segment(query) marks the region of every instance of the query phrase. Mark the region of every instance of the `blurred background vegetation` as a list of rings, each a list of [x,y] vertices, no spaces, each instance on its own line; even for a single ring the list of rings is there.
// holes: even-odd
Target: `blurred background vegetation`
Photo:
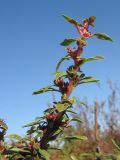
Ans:
[[[70,160],[72,155],[72,160],[95,160],[97,156],[97,160],[111,160],[115,159],[119,160],[120,156],[118,152],[120,144],[120,92],[120,88],[115,84],[114,84],[110,81],[108,81],[108,83],[110,91],[107,99],[106,99],[102,101],[98,101],[96,98],[91,105],[89,102],[86,97],[83,101],[87,104],[85,106],[81,105],[76,105],[75,109],[78,114],[77,117],[76,117],[75,113],[70,115],[75,118],[79,118],[81,119],[81,123],[77,123],[72,125],[72,127],[70,127],[66,128],[65,134],[66,136],[77,135],[81,135],[86,136],[89,140],[83,141],[66,140],[61,144],[59,141],[54,144],[52,144],[54,149],[55,148],[62,148],[64,149],[60,151],[54,150],[50,151],[52,156],[51,155],[51,160],[59,160],[63,159],[66,160]]]
[[[83,105],[79,104],[80,103],[75,105],[73,113],[70,113],[71,118],[77,119],[78,118],[82,121],[78,122],[72,122],[72,126],[67,126],[65,130],[64,135],[62,134],[55,142],[51,142],[51,146],[49,150],[48,151],[50,154],[50,160],[120,160],[120,89],[117,84],[113,84],[112,81],[109,80],[107,84],[109,87],[109,94],[106,99],[101,100],[103,101],[98,101],[97,98],[93,99],[93,103],[91,105],[86,97],[83,100]],[[6,155],[6,148],[9,148],[9,145],[19,147],[21,148],[28,143],[23,141],[19,141],[20,137],[16,135],[10,137],[9,144],[6,140],[6,134],[7,126],[4,120],[0,119],[0,153],[4,153],[4,151]],[[68,139],[65,139],[61,141],[61,138],[64,137],[74,136],[75,135],[81,136],[85,137],[86,135],[87,139],[86,141],[83,137],[83,140]],[[8,158],[3,154],[0,158],[2,160],[7,160],[10,158]],[[12,159],[18,160],[22,160],[18,156]],[[28,137],[23,137],[26,138]],[[38,159],[33,159],[36,160]],[[79,98],[78,101],[79,102]]]

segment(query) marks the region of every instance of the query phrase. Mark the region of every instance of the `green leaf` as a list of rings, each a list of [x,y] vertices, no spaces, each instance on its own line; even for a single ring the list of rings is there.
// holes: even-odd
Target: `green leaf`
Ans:
[[[58,130],[54,132],[53,136],[58,135],[63,132],[63,129],[59,128]]]
[[[19,152],[30,153],[30,151],[24,149],[16,148],[11,148],[10,150],[18,153]]]
[[[85,64],[84,63],[96,60],[103,60],[105,58],[102,56],[96,56],[97,57],[84,58],[86,57],[81,57],[81,61],[82,61],[81,65]]]
[[[46,150],[40,149],[39,150],[40,155],[41,154],[44,159],[45,157],[45,160],[50,160],[50,156],[48,152]]]
[[[113,42],[113,41],[110,36],[106,35],[108,34],[101,33],[97,33],[93,35],[96,36],[98,39],[103,40],[107,40]]]
[[[65,137],[60,139],[73,140],[87,140],[87,137],[85,136],[67,136]]]
[[[67,75],[65,72],[61,72],[59,71],[55,73],[55,80],[59,80],[58,79]]]
[[[51,150],[55,150],[62,151],[62,149],[58,148],[51,147],[47,149]]]
[[[90,61],[99,60],[103,60],[105,58],[102,56],[95,56],[97,57],[86,58],[85,62],[86,60],[86,62]]]
[[[87,47],[88,44],[84,38],[77,38],[77,42],[78,41],[82,44],[86,45]]]
[[[51,107],[53,108],[48,108],[44,111],[45,115],[46,113],[50,113],[54,112],[55,108]]]
[[[85,103],[81,101],[77,100],[73,103],[79,105],[80,104],[84,106],[86,106],[86,103]]]
[[[94,16],[90,16],[89,19],[88,19],[91,24],[96,20],[96,17]]]
[[[76,42],[76,39],[64,39],[64,41],[60,43],[60,45],[65,46],[69,46],[71,43]]]
[[[70,121],[70,122],[73,121],[81,123],[82,121],[80,119],[76,118],[72,118]]]
[[[36,130],[37,134],[35,137],[35,139],[39,138],[43,136],[43,132],[37,132]]]
[[[56,71],[57,73],[61,64],[64,60],[69,60],[70,56],[66,57],[62,57],[58,63],[57,62]]]
[[[94,156],[93,153],[82,153],[81,152],[80,157],[89,157]]]
[[[80,25],[77,21],[65,15],[62,15],[68,22],[76,26]]]
[[[24,127],[30,127],[34,126],[41,123],[39,122],[41,121],[34,121],[36,122],[32,122],[23,126]]]
[[[71,110],[67,110],[67,112],[69,112],[73,114],[77,114],[77,113]]]
[[[21,141],[24,142],[31,142],[31,139],[28,137],[24,137],[26,138],[22,138]]]
[[[13,160],[17,158],[17,159],[21,159],[25,160],[25,157],[18,153],[13,153],[15,154],[9,155],[9,160]],[[26,159],[29,158],[27,154]]]
[[[57,110],[60,112],[64,111],[68,108],[70,107],[60,103],[57,103],[56,106]]]
[[[79,160],[73,155],[71,155],[71,159],[74,160]]]
[[[115,146],[118,151],[120,151],[120,147],[118,146],[114,140],[112,140],[113,145]]]
[[[51,85],[49,86],[48,86],[37,91],[33,92],[33,95],[39,94],[51,91],[59,91],[51,87],[55,85]]]
[[[88,83],[96,82],[96,83],[100,81],[98,80],[97,80],[90,76],[83,78],[79,84]]]
[[[35,121],[40,121],[44,119],[44,117],[35,117]]]
[[[86,58],[84,57],[80,57],[80,62],[81,60],[80,65],[81,66],[87,62],[93,61],[96,60],[103,60],[105,58],[102,56],[97,56],[95,57]],[[84,73],[83,75],[85,75]]]
[[[22,137],[16,134],[10,134],[8,137],[12,139],[14,139],[19,141],[23,138]]]

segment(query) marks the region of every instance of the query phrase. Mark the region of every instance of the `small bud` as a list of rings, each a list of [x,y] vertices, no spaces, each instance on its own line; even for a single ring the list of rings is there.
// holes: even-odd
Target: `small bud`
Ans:
[[[58,79],[54,81],[55,85],[59,87],[60,87],[64,84],[64,80],[62,78],[58,78]]]

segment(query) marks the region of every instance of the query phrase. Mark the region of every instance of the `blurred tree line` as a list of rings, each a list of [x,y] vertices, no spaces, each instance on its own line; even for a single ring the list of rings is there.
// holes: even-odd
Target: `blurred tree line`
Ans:
[[[81,119],[81,123],[74,123],[71,128],[68,126],[65,131],[65,135],[67,136],[76,135],[81,135],[85,136],[89,139],[88,140],[84,141],[82,141],[65,140],[62,144],[58,142],[53,144],[53,148],[63,148],[63,150],[56,150],[50,151],[52,156],[50,160],[59,160],[63,159],[66,160],[70,160],[72,156],[72,160],[112,160],[117,159],[115,160],[120,160],[120,153],[118,153],[119,148],[120,144],[120,95],[120,91],[118,86],[113,84],[110,80],[108,83],[110,91],[107,99],[99,102],[97,99],[93,100],[93,104],[91,105],[85,97],[84,101],[86,105],[77,104],[76,107],[76,112],[80,114],[76,115],[78,114],[72,114],[70,115],[74,118],[79,118]]]

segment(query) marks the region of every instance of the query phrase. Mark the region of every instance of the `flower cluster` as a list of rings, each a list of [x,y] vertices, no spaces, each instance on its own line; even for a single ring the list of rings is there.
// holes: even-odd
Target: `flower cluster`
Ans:
[[[86,19],[84,20],[82,25],[76,25],[76,27],[81,36],[86,40],[87,39],[93,36],[93,34],[92,33],[88,31],[90,25],[92,25],[92,22],[89,21],[89,19]]]
[[[67,91],[68,86],[68,82],[64,82],[64,79],[60,77],[59,79],[58,77],[58,79],[54,81],[55,85],[59,87],[59,89],[62,93],[66,93]]]
[[[45,117],[47,120],[51,120],[54,121],[58,119],[59,117],[59,112],[56,108],[53,112],[49,113],[46,114]]]

